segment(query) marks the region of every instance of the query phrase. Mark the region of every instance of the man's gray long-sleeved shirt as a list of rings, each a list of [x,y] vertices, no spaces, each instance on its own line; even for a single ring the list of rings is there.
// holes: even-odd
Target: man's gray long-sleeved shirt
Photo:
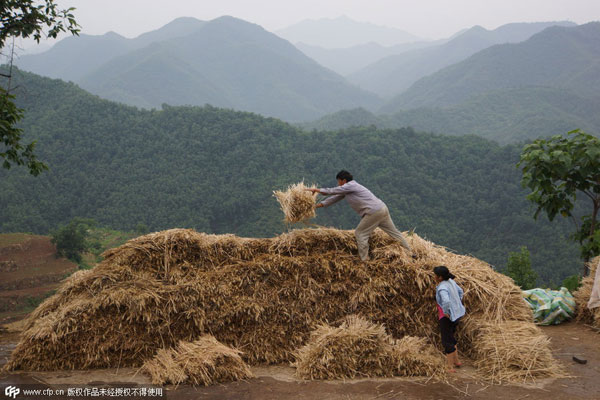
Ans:
[[[367,214],[371,214],[379,210],[386,205],[379,199],[363,186],[353,180],[342,185],[332,188],[324,188],[320,189],[321,194],[330,195],[320,203],[325,207],[329,206],[345,198],[353,209],[362,217]]]

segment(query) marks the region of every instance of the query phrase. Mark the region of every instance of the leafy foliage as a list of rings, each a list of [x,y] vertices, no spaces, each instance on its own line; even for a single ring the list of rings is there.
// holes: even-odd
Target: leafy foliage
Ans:
[[[578,275],[571,275],[564,279],[561,286],[566,288],[570,291],[568,292],[574,293],[581,285],[581,277]]]
[[[13,101],[15,97],[2,88],[0,88],[0,142],[3,146],[0,152],[0,157],[4,159],[2,164],[5,169],[11,169],[11,164],[22,165],[26,165],[31,174],[35,176],[39,175],[43,170],[47,170],[47,166],[38,160],[34,153],[35,141],[24,146],[21,142],[23,130],[17,127],[17,123],[23,118],[23,110],[16,107]]]
[[[76,22],[72,12],[75,8],[71,8],[60,10],[54,0],[32,1],[34,0],[7,0],[0,3],[0,18],[2,22],[2,26],[0,29],[0,48],[3,48],[7,39],[11,37],[19,37],[26,38],[32,36],[35,40],[39,42],[43,35],[52,38],[56,38],[59,33],[67,31],[77,35],[79,31],[79,26]]]
[[[551,222],[559,214],[565,217],[570,217],[577,225],[577,230],[573,237],[581,244],[581,256],[586,260],[600,254],[600,232],[596,231],[598,224],[598,212],[600,208],[600,139],[584,133],[578,130],[569,132],[570,137],[554,136],[549,139],[539,139],[524,147],[518,166],[522,167],[522,185],[529,188],[532,192],[526,198],[538,206],[534,215],[536,219],[542,211],[546,213]],[[587,197],[592,202],[591,213],[581,217],[581,224],[577,224],[574,214],[574,210],[578,193]]]
[[[73,8],[60,10],[53,0],[47,0],[40,2],[29,0],[9,0],[0,2],[0,19],[3,23],[0,27],[0,49],[4,48],[8,37],[21,37],[26,38],[32,36],[38,43],[44,33],[48,37],[56,38],[60,32],[69,31],[75,35],[79,32],[77,24],[71,12]],[[34,153],[35,141],[27,145],[21,144],[22,129],[16,127],[17,123],[23,118],[23,111],[14,105],[14,96],[10,92],[10,83],[11,73],[0,75],[8,80],[8,87],[0,87],[0,146],[0,157],[4,159],[2,167],[9,169],[11,164],[26,165],[32,175],[37,176],[41,171],[48,169],[46,165],[39,161]]]
[[[65,226],[61,226],[59,229],[52,233],[52,243],[56,245],[58,255],[69,259],[77,263],[82,262],[82,253],[86,251],[91,247],[87,240],[88,236],[88,229],[96,224],[92,219],[75,218]]]
[[[521,289],[526,290],[533,288],[536,286],[537,273],[533,270],[531,265],[530,254],[527,248],[524,246],[520,248],[520,252],[510,252],[509,254],[506,272],[508,276],[510,276]]]
[[[127,241],[137,236],[147,233],[148,232],[138,232],[136,226],[136,232],[132,232],[118,231],[113,229],[97,226],[94,222],[88,226],[86,240],[87,245],[85,250],[82,254],[82,261],[79,263],[80,269],[90,269],[103,260],[102,254],[109,249],[117,247],[123,244]]]

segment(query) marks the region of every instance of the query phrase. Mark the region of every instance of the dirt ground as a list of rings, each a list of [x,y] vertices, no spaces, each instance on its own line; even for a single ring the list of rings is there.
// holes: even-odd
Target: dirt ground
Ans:
[[[63,279],[78,269],[78,265],[64,258],[56,258],[56,248],[51,242],[50,237],[24,234],[0,234],[0,271],[2,278],[0,282],[0,324],[8,323],[16,318],[22,317],[51,292],[58,287]]]
[[[345,381],[300,381],[293,376],[294,369],[288,366],[265,366],[252,368],[256,377],[250,380],[204,387],[193,387],[189,385],[169,386],[162,389],[168,399],[259,399],[263,400],[288,399],[402,399],[409,400],[466,399],[547,400],[600,399],[600,334],[586,326],[572,322],[556,326],[542,328],[551,339],[553,351],[571,378],[539,381],[534,384],[508,385],[494,385],[478,380],[475,376],[475,369],[468,363],[446,382],[435,382],[431,380],[402,378],[349,380]],[[151,387],[147,376],[134,369],[74,371],[0,373],[0,387],[3,395],[5,386],[51,388],[82,387]],[[0,334],[0,365],[4,365],[19,338],[17,333],[5,332]],[[573,355],[586,359],[587,364],[580,364],[573,361]],[[21,394],[16,398],[45,398],[51,396],[25,397]],[[152,398],[138,396],[133,399]],[[53,398],[69,398],[53,396]]]

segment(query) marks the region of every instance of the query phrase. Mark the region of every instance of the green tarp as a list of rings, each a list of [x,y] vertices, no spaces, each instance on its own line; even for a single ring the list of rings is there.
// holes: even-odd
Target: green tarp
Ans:
[[[559,291],[555,290],[537,288],[523,291],[523,296],[527,304],[532,308],[535,323],[539,325],[550,325],[559,324],[564,321],[569,320],[574,316],[576,304],[573,297],[566,287],[561,287]]]

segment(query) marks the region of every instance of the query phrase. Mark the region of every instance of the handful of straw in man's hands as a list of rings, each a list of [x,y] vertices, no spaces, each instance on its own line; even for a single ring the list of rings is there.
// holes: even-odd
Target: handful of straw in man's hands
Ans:
[[[290,186],[289,186],[285,192],[279,191],[273,191],[274,195],[277,199],[285,216],[284,221],[287,223],[295,223],[307,220],[316,216],[315,207],[317,194],[305,189],[317,189],[313,184],[310,188],[304,185],[304,181]]]

